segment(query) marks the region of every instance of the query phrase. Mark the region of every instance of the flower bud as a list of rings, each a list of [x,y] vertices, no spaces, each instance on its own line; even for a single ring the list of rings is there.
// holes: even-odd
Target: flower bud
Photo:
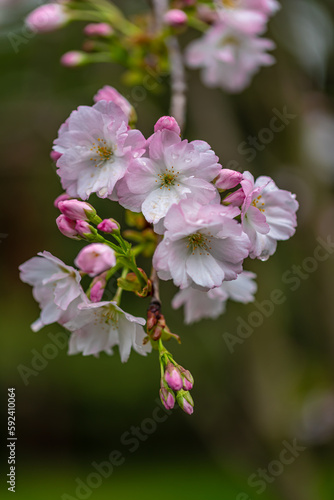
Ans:
[[[66,9],[64,6],[55,3],[51,3],[38,7],[29,14],[26,19],[26,24],[28,28],[32,31],[36,33],[48,32],[53,31],[65,25],[69,19]]]
[[[54,204],[55,208],[59,208],[58,207],[59,202],[66,201],[64,200],[69,200],[70,198],[70,196],[66,193],[64,193],[60,195],[54,200]]]
[[[116,231],[119,231],[120,227],[120,225],[115,219],[109,218],[111,219],[104,219],[102,222],[98,224],[97,229],[103,232],[108,233],[112,233]]]
[[[62,155],[62,154],[53,150],[52,150],[50,154],[51,159],[55,162],[57,162],[57,161]]]
[[[76,223],[75,228],[78,234],[83,238],[89,239],[89,237],[93,235],[94,237],[97,232],[89,223],[83,220],[77,220]]]
[[[229,194],[228,196],[223,199],[223,203],[227,205],[229,204],[233,206],[237,206],[238,207],[242,205],[245,199],[245,194],[243,188],[240,188],[234,192]]]
[[[75,260],[76,266],[91,277],[95,276],[115,266],[116,262],[116,257],[114,252],[108,245],[101,243],[93,243],[83,248],[79,253]]]
[[[183,383],[181,375],[178,369],[170,362],[168,362],[166,368],[164,376],[167,383],[172,390],[177,391],[183,388]]]
[[[92,23],[85,26],[84,31],[85,35],[90,36],[95,36],[108,37],[114,33],[113,29],[109,24],[105,23]]]
[[[162,386],[159,392],[161,401],[164,406],[167,410],[170,410],[174,408],[175,402],[175,398],[174,394],[171,390],[167,388]]]
[[[172,131],[180,135],[181,133],[180,127],[174,117],[168,116],[162,116],[156,123],[154,127],[154,132],[161,131],[165,129]]]
[[[66,67],[75,67],[80,66],[86,64],[87,61],[88,63],[88,58],[86,54],[84,52],[76,51],[70,51],[62,55],[60,60],[61,64]]]
[[[95,303],[101,301],[103,296],[104,291],[106,286],[106,273],[102,273],[102,274],[94,278],[92,285],[90,289],[90,300]]]
[[[59,210],[67,217],[73,220],[78,220],[87,221],[91,220],[91,218],[96,216],[96,210],[89,204],[85,202],[80,201],[76,199],[68,199],[70,200],[59,201],[58,206]]]
[[[180,365],[179,367],[179,371],[180,371],[183,382],[183,389],[187,391],[189,391],[193,388],[194,380],[190,372],[182,367]]]
[[[188,19],[186,13],[181,10],[177,9],[170,9],[164,16],[164,20],[167,25],[174,27],[178,27],[182,26],[186,24]]]
[[[131,122],[136,120],[136,115],[135,111],[133,107],[127,99],[123,96],[114,88],[110,86],[105,86],[101,89],[100,89],[94,97],[94,102],[97,102],[103,100],[110,102],[112,102],[120,107],[129,120]]]
[[[181,409],[186,413],[190,415],[193,413],[193,409],[194,403],[192,398],[189,392],[187,391],[181,390],[177,392],[176,396],[177,402]]]
[[[216,181],[215,186],[219,189],[225,190],[234,188],[235,187],[240,183],[243,178],[243,174],[239,172],[228,169],[222,169],[219,174]]]
[[[62,234],[70,238],[79,240],[80,239],[78,234],[75,228],[76,224],[76,222],[62,214],[56,219],[56,223],[58,227],[58,228]]]

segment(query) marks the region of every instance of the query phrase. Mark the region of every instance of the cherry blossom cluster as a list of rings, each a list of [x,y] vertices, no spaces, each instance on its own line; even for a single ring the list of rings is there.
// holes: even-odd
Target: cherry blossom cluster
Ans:
[[[186,323],[190,323],[205,318],[216,318],[223,313],[228,299],[245,303],[253,300],[256,290],[255,275],[243,268],[245,258],[266,260],[275,252],[278,241],[289,239],[295,233],[298,204],[293,194],[278,188],[271,178],[262,176],[255,180],[250,172],[242,173],[224,168],[208,143],[200,140],[189,141],[181,138],[179,125],[172,116],[164,116],[158,120],[150,137],[146,139],[135,126],[135,116],[131,104],[113,88],[106,86],[97,93],[92,106],[81,106],[71,114],[60,128],[52,152],[64,192],[54,203],[60,213],[55,222],[63,235],[87,243],[75,259],[75,267],[69,266],[48,252],[40,253],[20,266],[21,279],[33,287],[33,294],[41,309],[41,316],[32,326],[34,332],[56,321],[70,332],[69,354],[99,355],[102,351],[110,355],[117,345],[122,362],[127,361],[132,349],[144,356],[155,348],[159,353],[161,374],[160,399],[169,410],[176,402],[189,415],[193,410],[193,401],[189,392],[193,386],[193,379],[189,371],[178,364],[162,342],[172,338],[181,339],[170,331],[162,311],[159,293],[159,280],[171,280],[179,289],[173,300],[173,308],[184,306]],[[119,223],[112,218],[101,219],[92,205],[87,200],[93,195],[119,204],[127,210],[127,222],[133,229],[122,231]],[[146,317],[136,317],[121,308],[122,291],[130,292],[141,299],[150,298]],[[153,268],[150,277],[135,262],[139,254],[152,260]]]
[[[122,11],[111,2],[102,0],[75,2],[61,0],[38,7],[28,16],[26,22],[29,29],[35,32],[45,32],[55,30],[77,20],[90,21],[83,30],[86,38],[81,50],[68,51],[60,60],[64,66],[77,66],[97,62],[116,62],[126,67],[125,81],[134,83],[142,81],[143,71],[160,75],[172,70],[168,56],[168,46],[171,35],[178,38],[189,29],[201,34],[185,48],[184,59],[189,68],[200,68],[204,84],[210,87],[218,87],[230,93],[236,93],[244,90],[261,67],[272,65],[275,61],[274,57],[267,52],[275,48],[274,42],[262,36],[266,30],[269,18],[279,10],[280,4],[275,0],[173,0],[155,0],[151,3],[156,4],[156,16],[151,10],[136,17],[135,21],[126,18]]]

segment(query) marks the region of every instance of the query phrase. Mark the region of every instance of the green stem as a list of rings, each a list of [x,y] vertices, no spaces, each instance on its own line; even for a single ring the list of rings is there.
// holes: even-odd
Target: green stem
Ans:
[[[115,297],[114,295],[113,301],[116,301],[117,305],[120,305],[121,301],[121,297],[122,295],[123,289],[119,287],[116,292]],[[124,267],[124,268],[121,275],[122,278],[126,278],[127,275],[129,270],[128,268]]]

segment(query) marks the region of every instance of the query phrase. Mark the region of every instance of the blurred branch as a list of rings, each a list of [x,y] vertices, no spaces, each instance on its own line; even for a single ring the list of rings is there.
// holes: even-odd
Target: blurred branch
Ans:
[[[168,39],[167,42],[171,71],[171,96],[170,115],[174,117],[178,123],[182,131],[185,123],[186,107],[187,102],[186,95],[187,86],[186,84],[185,71],[182,54],[180,48],[177,38],[173,36]]]

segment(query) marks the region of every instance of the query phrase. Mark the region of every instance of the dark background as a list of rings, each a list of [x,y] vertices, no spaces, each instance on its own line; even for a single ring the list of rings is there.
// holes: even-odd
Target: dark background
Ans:
[[[116,86],[135,106],[139,117],[138,126],[147,137],[157,119],[168,112],[169,93],[153,94],[143,84],[131,89],[121,84],[122,67],[102,64],[69,70],[60,66],[59,59],[65,51],[81,48],[83,23],[56,32],[27,38],[22,21],[34,2],[0,2],[1,44],[1,227],[1,372],[2,444],[1,493],[6,491],[6,404],[8,387],[16,387],[17,467],[17,499],[59,499],[64,492],[75,497],[76,477],[85,480],[94,470],[93,462],[105,461],[113,450],[119,450],[125,460],[90,495],[97,500],[109,498],[176,498],[241,500],[263,498],[267,500],[332,500],[334,491],[333,470],[334,404],[333,369],[334,345],[334,254],[328,253],[325,261],[310,263],[319,238],[334,237],[334,137],[333,2],[329,1],[290,0],[283,2],[283,9],[270,23],[270,35],[277,44],[277,65],[262,70],[244,94],[233,96],[203,87],[196,72],[188,72],[189,92],[187,138],[208,140],[224,165],[250,171],[255,175],[271,175],[281,187],[296,193],[300,203],[298,232],[290,241],[279,243],[277,253],[267,262],[249,261],[245,268],[258,273],[258,303],[269,299],[272,291],[278,288],[286,299],[231,355],[224,339],[224,333],[236,334],[239,316],[245,320],[257,307],[229,303],[226,314],[216,321],[207,321],[184,327],[182,311],[173,311],[169,305],[176,289],[169,283],[162,284],[163,307],[171,329],[182,336],[182,345],[169,345],[177,360],[194,374],[195,413],[190,417],[177,410],[154,427],[149,420],[158,404],[159,368],[156,352],[144,359],[133,352],[127,365],[122,365],[118,357],[67,357],[66,347],[55,347],[50,335],[61,331],[57,324],[34,334],[29,326],[40,314],[29,287],[19,281],[17,267],[40,251],[47,249],[70,265],[83,244],[68,240],[57,231],[53,200],[62,190],[49,154],[60,123],[80,104],[92,105],[92,96],[105,84]],[[250,163],[238,146],[268,127],[276,109],[282,112],[284,107],[295,117]],[[122,210],[115,203],[92,199],[101,216],[114,217],[124,224]],[[280,472],[270,476],[264,492],[248,484],[249,476],[269,467]],[[295,440],[303,449],[292,463],[274,467],[284,448]],[[147,303],[126,296],[125,305],[134,314],[142,315]],[[124,432],[132,433],[132,426],[143,426],[139,444],[124,443]],[[146,2],[123,1],[122,6],[130,12],[145,8]],[[301,277],[289,283],[282,277],[300,272],[292,266],[304,266]],[[186,45],[188,34],[181,41]]]

